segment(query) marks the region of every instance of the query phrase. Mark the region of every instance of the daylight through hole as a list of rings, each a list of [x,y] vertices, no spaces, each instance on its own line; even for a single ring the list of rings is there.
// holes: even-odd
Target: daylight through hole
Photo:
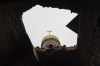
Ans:
[[[76,33],[72,31],[68,28],[66,26],[71,20],[77,16],[77,14],[75,13],[71,13],[71,11],[69,10],[55,8],[47,7],[43,7],[39,5],[36,5],[36,6],[25,12],[24,11],[22,18],[23,16],[23,20],[26,30],[26,31],[32,43],[35,47],[39,46],[40,47],[43,41],[44,40],[48,38],[47,36],[49,35],[53,35],[48,37],[54,37],[54,38],[56,37],[59,41],[61,46],[66,45],[68,47],[73,46],[77,44],[77,35]],[[52,45],[48,46],[51,47],[52,47]]]

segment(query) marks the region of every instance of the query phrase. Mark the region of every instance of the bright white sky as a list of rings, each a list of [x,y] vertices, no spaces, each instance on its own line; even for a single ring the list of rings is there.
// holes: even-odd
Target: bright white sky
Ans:
[[[77,41],[77,34],[72,31],[65,26],[77,15],[76,13],[72,13],[68,10],[55,8],[48,7],[50,8],[39,6],[40,5],[36,5],[36,6],[26,12],[23,13],[23,21],[27,32],[32,43],[35,47],[37,46],[41,46],[41,42],[44,36],[48,35],[47,31],[50,30],[53,32],[51,34],[55,35],[59,38],[61,45],[71,46],[76,45]]]

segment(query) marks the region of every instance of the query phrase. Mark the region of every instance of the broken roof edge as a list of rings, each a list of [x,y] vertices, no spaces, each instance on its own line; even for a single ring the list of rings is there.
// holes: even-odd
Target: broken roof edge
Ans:
[[[91,6],[91,3],[90,2],[92,1],[88,0],[90,1],[84,0],[0,0],[0,3],[10,3],[14,2],[12,3],[17,2],[26,2],[24,1],[29,2],[31,2],[26,4],[29,5],[31,4],[29,3],[33,3],[33,6],[35,4],[36,5],[40,5],[44,7],[53,7],[54,8],[55,7],[61,9],[68,9],[72,11],[73,12],[78,13],[82,8],[87,7],[89,6],[87,5]]]
[[[71,22],[66,25],[66,27],[67,27],[73,31],[78,34],[79,24],[79,15],[77,15]]]

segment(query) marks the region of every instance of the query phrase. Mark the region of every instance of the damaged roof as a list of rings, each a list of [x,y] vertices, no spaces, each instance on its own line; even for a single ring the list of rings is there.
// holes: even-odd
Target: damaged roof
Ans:
[[[41,6],[48,7],[54,7],[62,9],[68,9],[74,12],[79,12],[82,8],[87,7],[92,7],[94,2],[97,0],[0,0],[0,3],[5,3],[18,2],[25,2],[25,1],[29,3],[26,3],[30,5],[29,1],[30,2],[34,4],[32,5],[36,4],[43,5]]]

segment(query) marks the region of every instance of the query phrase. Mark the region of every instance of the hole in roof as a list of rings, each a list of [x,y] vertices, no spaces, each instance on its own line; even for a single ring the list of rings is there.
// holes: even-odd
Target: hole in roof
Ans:
[[[40,47],[41,46],[41,42],[44,36],[48,35],[48,32],[46,31],[51,30],[52,32],[51,34],[56,36],[58,37],[60,42],[62,46],[65,45],[68,47],[73,46],[77,44],[77,35],[76,33],[72,31],[68,28],[66,26],[71,20],[77,16],[77,14],[75,13],[71,13],[71,12],[70,10],[62,9],[47,7],[43,7],[39,5],[36,5],[36,6],[27,11],[23,13],[22,17],[24,18],[22,19],[24,23],[26,31],[32,43],[35,47],[38,46]]]

